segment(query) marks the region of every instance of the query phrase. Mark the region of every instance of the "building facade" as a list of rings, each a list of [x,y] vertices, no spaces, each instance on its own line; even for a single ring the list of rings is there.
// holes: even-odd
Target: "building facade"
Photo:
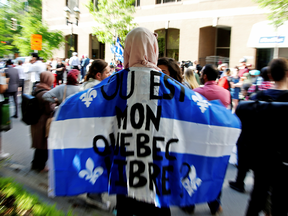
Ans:
[[[245,57],[249,63],[258,68],[262,67],[276,55],[288,58],[288,50],[285,43],[285,35],[277,35],[277,32],[265,32],[265,28],[262,24],[262,35],[257,35],[257,24],[265,22],[266,27],[269,26],[266,21],[267,17],[266,11],[260,8],[251,0],[136,0],[135,5],[136,9],[134,21],[140,26],[145,27],[158,34],[159,54],[160,57],[165,56],[175,58],[177,61],[198,60],[202,66],[207,63],[222,63],[227,62],[231,68],[239,64],[239,59]],[[61,30],[66,36],[67,43],[60,49],[55,51],[55,56],[63,57],[67,58],[69,56],[70,44],[72,37],[72,50],[78,52],[80,56],[87,53],[91,59],[101,58],[109,62],[114,57],[110,50],[110,45],[99,43],[96,37],[92,36],[93,26],[96,25],[86,6],[88,0],[43,0],[43,19],[49,26],[51,30]],[[67,25],[63,11],[64,6],[68,6],[72,11],[74,6],[78,6],[81,12],[78,26],[74,25],[72,30],[71,25]],[[279,36],[284,37],[284,43],[275,43],[273,36]],[[259,40],[263,42],[259,46]]]

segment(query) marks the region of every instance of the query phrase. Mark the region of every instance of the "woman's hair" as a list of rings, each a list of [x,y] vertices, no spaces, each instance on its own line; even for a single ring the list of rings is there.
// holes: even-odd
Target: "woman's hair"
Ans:
[[[183,82],[183,79],[181,71],[178,65],[177,61],[176,61],[172,58],[163,57],[158,59],[158,63],[157,66],[162,65],[163,65],[167,66],[170,73],[170,77],[174,78],[176,80],[181,83]]]
[[[90,67],[88,72],[86,76],[85,75],[85,80],[83,81],[87,81],[91,78],[95,79],[95,77],[97,73],[101,73],[102,74],[104,70],[108,65],[108,63],[101,59],[97,59],[95,60],[94,60]]]
[[[194,69],[190,68],[189,68],[185,70],[184,77],[185,81],[188,82],[192,89],[194,89],[198,87],[199,87],[199,85],[195,77],[194,73]]]
[[[72,69],[72,71],[71,69],[67,75],[67,85],[77,85],[78,81],[78,76],[80,72],[78,71],[80,70]]]

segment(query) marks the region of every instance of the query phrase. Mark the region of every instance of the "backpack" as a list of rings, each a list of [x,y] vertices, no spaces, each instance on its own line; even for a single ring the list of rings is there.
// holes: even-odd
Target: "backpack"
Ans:
[[[231,87],[230,86],[230,82],[227,77],[228,76],[223,76],[225,77],[220,78],[218,82],[218,86],[224,87],[223,88],[228,90],[229,92]]]
[[[21,112],[22,110],[22,118],[21,120],[28,125],[32,125],[38,123],[39,120],[42,113],[39,107],[39,103],[37,98],[36,97],[37,94],[43,91],[45,91],[45,89],[42,89],[34,93],[34,95],[23,94],[22,97]]]

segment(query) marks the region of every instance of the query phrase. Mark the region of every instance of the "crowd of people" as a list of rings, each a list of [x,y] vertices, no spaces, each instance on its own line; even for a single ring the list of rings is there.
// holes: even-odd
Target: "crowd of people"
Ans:
[[[115,63],[108,63],[101,59],[89,60],[88,55],[84,55],[79,59],[78,54],[74,52],[72,58],[64,60],[61,58],[52,59],[44,63],[36,53],[33,53],[30,62],[24,64],[19,60],[16,67],[11,66],[14,65],[10,59],[6,63],[6,68],[3,74],[5,76],[0,76],[0,84],[1,88],[0,101],[12,96],[15,104],[15,114],[11,117],[18,118],[18,103],[17,99],[18,91],[18,87],[21,87],[21,93],[30,93],[38,98],[40,109],[42,113],[38,123],[31,126],[32,146],[35,150],[31,168],[40,172],[45,172],[50,168],[45,165],[48,158],[47,139],[49,134],[45,133],[48,119],[52,118],[57,106],[64,102],[67,97],[76,93],[93,87],[112,74],[121,70],[127,67],[136,66],[154,68],[158,69],[184,86],[204,96],[208,101],[215,100],[219,100],[225,107],[233,112],[237,109],[239,101],[256,100],[275,101],[288,102],[287,70],[288,72],[287,60],[280,58],[272,60],[268,66],[260,70],[252,69],[245,58],[240,59],[239,65],[229,68],[227,63],[220,64],[217,69],[215,65],[208,64],[202,67],[195,61],[193,65],[182,70],[177,61],[171,58],[165,57],[159,58],[154,56],[153,51],[146,49],[141,50],[134,47],[133,54],[138,52],[150,59],[142,59],[140,63],[136,58],[129,57],[129,65],[125,65],[119,60]],[[235,181],[230,181],[230,187],[239,192],[245,192],[244,178],[251,167],[242,159],[246,156],[241,143],[237,143],[238,155],[238,172]],[[142,202],[118,195],[117,200],[118,215],[139,214],[136,212],[127,212],[127,205],[137,205],[141,209],[145,208],[159,212],[159,215],[171,215],[169,208],[152,208],[150,204],[141,204]],[[257,215],[261,210],[265,210],[265,202],[270,190],[266,188],[260,194],[257,187],[259,183],[255,181],[254,189],[251,196],[251,200],[248,207],[247,216]],[[208,203],[212,216],[222,211],[221,202],[221,191],[216,200]],[[105,203],[101,198],[101,194],[88,194],[91,202],[104,209],[109,209],[109,203]],[[188,213],[194,212],[195,206],[186,206],[181,209]],[[1,138],[0,140],[1,159],[9,157],[1,148]],[[280,207],[284,209],[282,215],[287,215],[287,207]],[[265,195],[265,199],[262,198],[260,203],[259,194]],[[130,42],[127,36],[126,43],[126,50]],[[271,215],[271,210],[266,210],[266,216]],[[272,204],[272,212],[276,212]],[[272,215],[277,216],[277,213]]]

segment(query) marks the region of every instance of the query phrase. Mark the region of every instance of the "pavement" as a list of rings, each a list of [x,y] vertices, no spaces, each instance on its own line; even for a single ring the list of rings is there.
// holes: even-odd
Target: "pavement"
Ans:
[[[88,204],[85,201],[86,196],[83,194],[78,196],[64,197],[56,197],[52,198],[47,196],[48,184],[48,173],[40,173],[30,170],[30,166],[34,151],[31,147],[30,127],[21,122],[21,112],[18,119],[12,119],[12,129],[7,132],[2,132],[2,147],[4,151],[11,154],[10,158],[0,163],[0,177],[12,177],[16,182],[21,184],[29,192],[38,196],[40,200],[48,204],[56,205],[56,208],[65,212],[72,210],[74,215],[83,216],[109,216],[116,215],[111,212],[106,212]],[[220,216],[244,216],[249,198],[253,185],[253,175],[251,171],[245,179],[246,188],[246,193],[240,193],[233,190],[229,187],[229,180],[234,180],[237,171],[236,167],[230,164],[228,167],[222,190],[222,202],[223,212]],[[197,216],[211,216],[208,206],[205,204],[197,204],[194,215]],[[187,214],[177,207],[171,207],[172,216],[186,216]],[[104,194],[104,199],[110,201],[112,207],[116,205],[116,201],[115,196],[109,196]],[[13,115],[14,105],[10,102],[10,107],[11,115]],[[265,215],[261,213],[260,216]]]

